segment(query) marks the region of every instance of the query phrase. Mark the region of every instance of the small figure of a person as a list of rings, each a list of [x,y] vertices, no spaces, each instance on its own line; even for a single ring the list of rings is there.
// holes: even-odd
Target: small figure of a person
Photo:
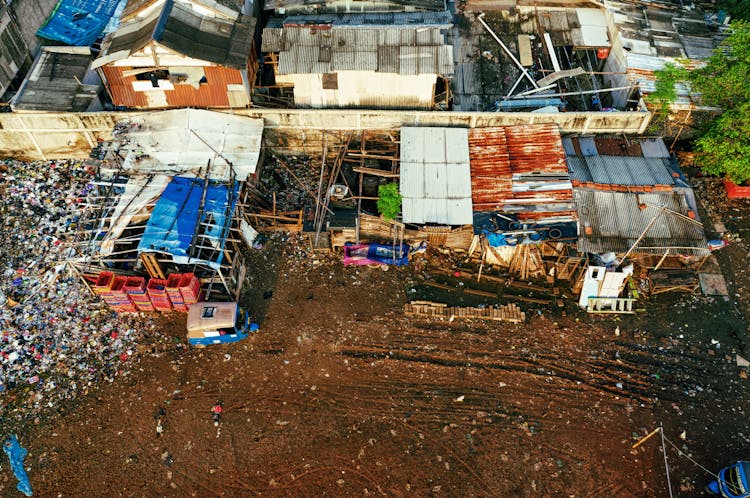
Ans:
[[[217,401],[215,405],[211,408],[212,414],[212,418],[216,427],[218,427],[220,422],[220,417],[223,410],[223,408],[220,401]]]

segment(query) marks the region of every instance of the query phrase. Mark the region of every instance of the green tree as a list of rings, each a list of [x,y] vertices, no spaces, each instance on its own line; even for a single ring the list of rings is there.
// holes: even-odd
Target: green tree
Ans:
[[[388,184],[379,185],[378,192],[379,197],[377,201],[377,208],[386,220],[392,220],[396,218],[401,211],[402,197],[399,192],[399,185],[396,183],[388,183]]]
[[[739,106],[750,99],[750,86],[747,81],[750,74],[750,23],[743,21],[735,21],[731,23],[732,34],[725,39],[715,51],[704,66],[690,72],[689,78],[694,90],[701,94],[702,104],[729,109]]]
[[[709,129],[696,141],[695,148],[699,155],[701,168],[704,172],[709,174],[728,177],[733,183],[740,184],[750,180],[750,100],[735,108],[725,111],[711,124]]]
[[[740,184],[750,180],[750,103],[750,86],[747,81],[750,74],[750,23],[743,21],[736,21],[731,24],[732,34],[724,40],[704,66],[689,73],[689,80],[694,91],[698,92],[704,105],[720,107],[724,111],[708,127],[695,144],[702,170],[709,174],[725,176],[735,183]]]
[[[662,113],[666,116],[669,112],[669,106],[676,101],[677,95],[677,85],[685,84],[689,77],[689,71],[683,66],[671,62],[667,62],[663,69],[655,71],[656,80],[655,87],[655,91],[648,95],[646,99],[648,102],[660,106]]]

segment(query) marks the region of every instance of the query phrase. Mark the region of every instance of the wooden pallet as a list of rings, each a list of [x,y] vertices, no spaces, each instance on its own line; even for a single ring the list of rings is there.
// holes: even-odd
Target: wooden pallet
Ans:
[[[146,252],[140,254],[140,257],[145,269],[151,278],[165,279],[167,278],[162,270],[154,253],[144,253]]]
[[[422,317],[442,319],[475,319],[499,321],[504,321],[514,323],[524,323],[526,317],[524,312],[516,305],[512,303],[495,307],[480,308],[476,307],[449,307],[445,304],[428,301],[415,301],[404,304],[404,313],[408,315]]]

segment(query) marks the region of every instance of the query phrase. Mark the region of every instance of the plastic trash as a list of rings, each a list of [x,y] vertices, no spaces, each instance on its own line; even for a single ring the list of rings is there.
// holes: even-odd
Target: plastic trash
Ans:
[[[11,468],[18,482],[17,488],[20,492],[29,497],[33,495],[30,481],[23,465],[23,459],[27,456],[28,452],[26,449],[21,447],[16,435],[12,435],[4,443],[3,449],[10,461]]]

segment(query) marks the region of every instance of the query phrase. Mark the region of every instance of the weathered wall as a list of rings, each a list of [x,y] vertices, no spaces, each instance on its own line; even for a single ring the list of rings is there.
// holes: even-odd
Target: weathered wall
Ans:
[[[314,110],[242,109],[233,113],[264,119],[266,128],[265,135],[270,144],[281,149],[305,151],[311,146],[319,153],[322,134],[327,130],[360,130],[364,129],[385,130],[408,126],[489,127],[553,122],[559,125],[562,133],[616,133],[639,134],[644,132],[650,121],[651,114],[639,112],[573,113],[500,113],[350,110]],[[99,113],[0,113],[0,156],[29,160],[49,158],[63,158],[86,157],[98,140],[108,140],[116,120],[143,113],[124,113],[103,112]]]
[[[36,31],[44,23],[56,4],[58,0],[16,0],[5,6],[8,2],[0,1],[0,96],[7,89],[8,85],[18,70],[29,64],[38,51],[40,46],[39,40],[36,36]]]

